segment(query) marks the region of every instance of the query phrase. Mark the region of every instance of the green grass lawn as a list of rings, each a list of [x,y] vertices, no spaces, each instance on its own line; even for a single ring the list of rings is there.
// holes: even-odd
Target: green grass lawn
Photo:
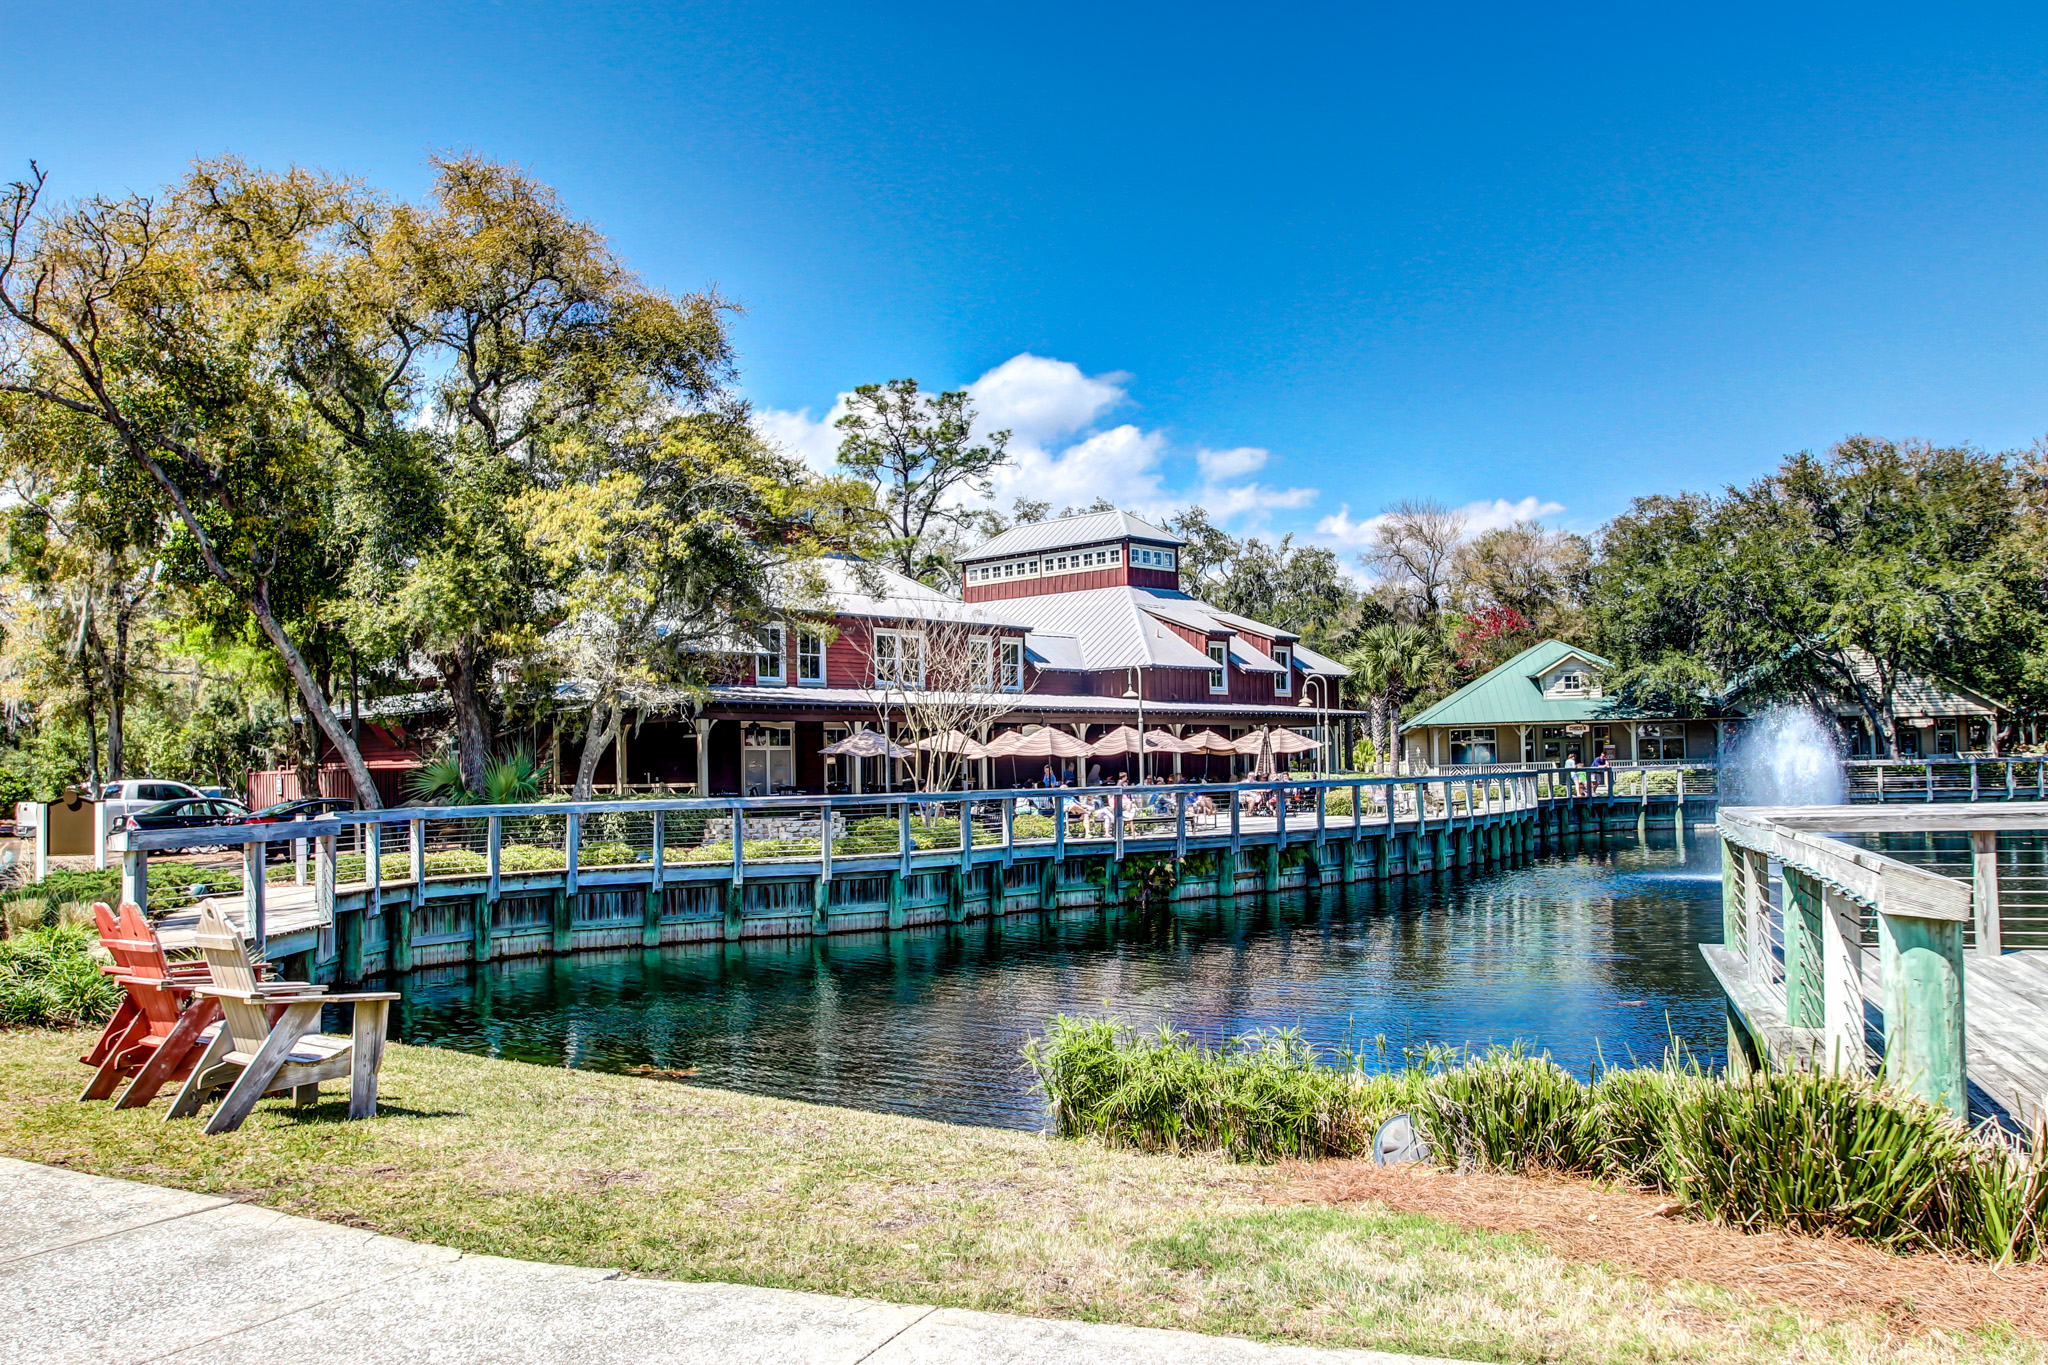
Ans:
[[[772,1100],[666,1082],[503,1062],[435,1049],[393,1046],[386,1061],[380,1117],[347,1124],[341,1093],[309,1111],[267,1101],[237,1134],[207,1139],[192,1122],[164,1123],[164,1101],[139,1112],[76,1104],[86,1034],[25,1030],[0,1033],[0,1154],[248,1200],[268,1207],[484,1253],[686,1279],[707,1279],[991,1310],[1490,1360],[1600,1362],[1769,1361],[2048,1361],[2040,1343],[2003,1335],[1890,1337],[1877,1322],[1819,1325],[1787,1307],[1692,1283],[1656,1287],[1616,1268],[1561,1259],[1525,1236],[1489,1234],[1372,1205],[1329,1207],[1295,1202],[1285,1172],[1208,1157],[1157,1157],[1028,1135]]]

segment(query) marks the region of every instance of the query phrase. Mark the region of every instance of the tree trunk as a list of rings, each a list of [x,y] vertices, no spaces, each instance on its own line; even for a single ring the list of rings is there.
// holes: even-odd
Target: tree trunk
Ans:
[[[373,778],[347,731],[328,705],[308,665],[271,610],[267,598],[267,584],[259,583],[247,602],[252,615],[285,662],[308,714],[337,751],[349,773],[359,806],[364,809],[380,809],[381,803]]]
[[[442,671],[456,725],[457,759],[464,787],[473,794],[482,790],[491,752],[491,720],[484,694],[484,687],[490,666],[488,658],[465,641],[443,663]]]
[[[615,741],[619,728],[622,709],[614,698],[602,698],[593,703],[591,722],[582,748],[576,777],[572,791],[572,800],[588,802],[593,796],[595,773],[604,752]]]

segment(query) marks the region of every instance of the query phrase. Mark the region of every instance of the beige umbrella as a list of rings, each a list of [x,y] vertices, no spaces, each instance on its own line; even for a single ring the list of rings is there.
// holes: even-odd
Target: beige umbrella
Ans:
[[[1234,752],[1250,755],[1266,751],[1276,755],[1287,755],[1311,751],[1321,747],[1320,743],[1286,728],[1267,728],[1249,732],[1234,743]]]
[[[1263,728],[1248,734],[1239,741],[1240,751],[1257,755],[1249,776],[1254,781],[1269,779],[1276,775],[1271,729]],[[1252,748],[1242,748],[1248,741],[1252,744]]]
[[[1138,731],[1130,726],[1118,726],[1088,745],[1090,753],[1099,756],[1126,755],[1136,753],[1139,746]],[[1143,744],[1146,752],[1158,754],[1185,753],[1190,751],[1183,742],[1165,731],[1148,729],[1144,734]]]
[[[914,751],[890,740],[879,732],[863,728],[856,730],[839,742],[824,747],[818,752],[827,756],[851,756],[859,758],[885,757],[903,759],[914,757]]]
[[[1031,733],[1011,732],[998,737],[985,748],[986,756],[993,757],[1044,758],[1077,758],[1089,756],[1090,750],[1086,744],[1064,731],[1047,726]]]
[[[1204,730],[1180,740],[1184,753],[1223,756],[1233,755],[1238,751],[1232,741],[1214,730]]]
[[[917,740],[912,747],[929,752],[941,752],[959,754],[971,760],[977,760],[991,756],[990,748],[981,744],[956,728]]]

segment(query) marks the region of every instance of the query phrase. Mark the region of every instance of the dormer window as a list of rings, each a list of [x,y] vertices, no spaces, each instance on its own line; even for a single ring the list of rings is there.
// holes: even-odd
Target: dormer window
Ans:
[[[1291,693],[1292,656],[1290,646],[1278,645],[1273,648],[1272,657],[1282,670],[1274,677],[1274,692],[1279,695],[1285,695]]]
[[[1582,666],[1565,666],[1550,676],[1547,692],[1551,696],[1583,697],[1600,695],[1598,679],[1592,671]]]

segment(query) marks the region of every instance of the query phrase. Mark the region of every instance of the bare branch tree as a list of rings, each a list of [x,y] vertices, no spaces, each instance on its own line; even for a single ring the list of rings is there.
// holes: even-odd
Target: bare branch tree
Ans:
[[[885,733],[892,717],[900,717],[910,743],[956,733],[980,741],[988,728],[1022,703],[1023,646],[1020,636],[1000,634],[983,623],[927,616],[866,630],[857,643],[870,679],[876,712]],[[968,760],[961,752],[933,748],[921,751],[914,767],[919,791],[947,791],[961,778]]]
[[[1374,543],[1360,556],[1365,566],[1390,585],[1418,622],[1433,623],[1448,605],[1455,558],[1468,525],[1464,514],[1431,500],[1404,500],[1385,510],[1375,532]]]

